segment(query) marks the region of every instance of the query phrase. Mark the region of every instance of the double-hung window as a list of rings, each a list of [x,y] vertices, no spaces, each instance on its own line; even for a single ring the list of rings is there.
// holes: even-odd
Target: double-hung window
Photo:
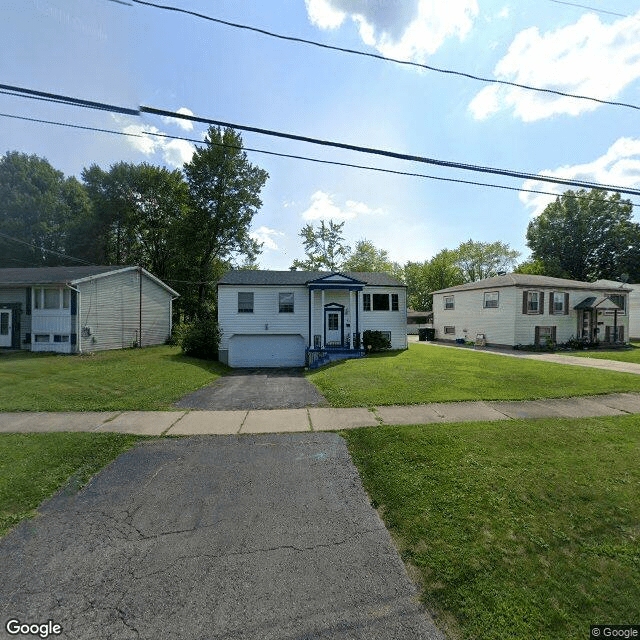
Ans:
[[[618,315],[625,315],[625,308],[626,296],[623,294],[608,294],[609,299],[614,303],[619,306],[621,310],[618,311]],[[608,311],[606,315],[613,315],[613,311]]]
[[[444,296],[444,309],[447,310],[452,310],[455,308],[454,297],[455,296]]]
[[[294,292],[280,292],[279,295],[279,313],[294,313]]]
[[[499,298],[499,292],[495,291],[496,292],[484,292],[484,302],[483,304],[484,308],[498,308]]]
[[[565,314],[565,294],[558,292],[553,292],[551,295],[550,308],[550,313],[558,315]]]
[[[238,313],[253,313],[254,307],[254,296],[253,292],[238,292]]]

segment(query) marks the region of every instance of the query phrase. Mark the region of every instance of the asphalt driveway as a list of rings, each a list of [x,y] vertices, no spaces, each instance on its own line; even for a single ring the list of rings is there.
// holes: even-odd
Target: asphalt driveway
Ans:
[[[327,401],[315,386],[306,380],[301,368],[287,368],[265,369],[255,368],[253,369],[234,369],[229,374],[218,379],[213,384],[189,394],[173,405],[179,408],[209,410],[222,410],[304,408],[310,406],[328,406]]]
[[[147,442],[126,453],[95,477],[80,493],[63,492],[42,508],[40,517],[23,523],[0,542],[0,623],[0,637],[10,637],[5,630],[6,621],[13,618],[29,624],[49,621],[62,626],[62,639],[152,639],[298,640],[316,638],[384,640],[412,640],[442,637],[419,604],[412,584],[382,522],[369,504],[343,440],[334,434],[317,433],[261,436],[198,437]]]

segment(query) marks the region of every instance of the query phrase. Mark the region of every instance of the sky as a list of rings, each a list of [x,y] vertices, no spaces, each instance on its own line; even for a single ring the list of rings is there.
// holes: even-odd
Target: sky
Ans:
[[[133,108],[144,105],[233,123],[449,161],[578,179],[632,188],[640,188],[640,110],[495,84],[274,38],[178,13],[118,0],[25,0],[0,4],[0,83]],[[164,4],[285,35],[480,76],[640,106],[640,6],[629,0],[584,0],[589,9],[556,0],[530,2],[499,0],[256,0],[156,0]],[[262,269],[287,269],[305,254],[299,232],[304,225],[330,219],[343,223],[347,245],[367,238],[397,262],[424,261],[467,240],[507,243],[527,260],[526,228],[554,197],[522,192],[524,188],[562,193],[562,186],[440,167],[290,141],[253,133],[242,133],[245,147],[444,178],[493,183],[517,189],[507,190],[323,164],[248,152],[249,160],[270,174],[261,196],[263,205],[252,221],[252,235],[264,245],[258,262]],[[14,150],[43,157],[67,176],[78,176],[93,163],[105,169],[120,161],[180,168],[192,155],[195,143],[141,134],[146,131],[203,140],[206,125],[142,114],[141,118],[0,94],[0,155]],[[137,134],[139,138],[8,118],[6,114]]]

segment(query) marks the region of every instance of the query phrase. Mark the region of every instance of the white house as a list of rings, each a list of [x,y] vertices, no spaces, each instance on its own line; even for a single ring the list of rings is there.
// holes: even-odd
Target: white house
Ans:
[[[613,293],[622,287],[630,290],[628,297],[629,330],[628,334],[630,340],[640,341],[640,284],[622,283],[618,281],[604,280],[598,280],[593,284],[607,286]]]
[[[140,267],[98,266],[77,267],[0,268],[0,348],[4,348],[71,353],[161,344],[171,335],[172,300],[179,296],[176,292],[150,273]]]
[[[474,341],[480,336],[487,344],[509,346],[566,342],[572,337],[589,341],[612,342],[626,342],[629,334],[628,297],[631,289],[617,285],[591,283],[541,276],[512,273],[465,284],[433,292],[434,327],[436,331],[436,339],[453,341],[461,338]]]
[[[391,342],[392,349],[403,349],[407,347],[406,322],[406,286],[386,274],[353,272],[341,273],[290,271],[237,270],[227,273],[218,283],[218,319],[222,334],[219,353],[220,360],[232,367],[265,367],[314,366],[327,359],[363,356],[362,334],[367,330],[385,331]]]

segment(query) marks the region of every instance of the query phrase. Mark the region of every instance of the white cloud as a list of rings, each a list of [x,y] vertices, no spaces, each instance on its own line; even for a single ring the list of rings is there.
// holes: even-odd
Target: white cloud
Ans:
[[[378,214],[383,214],[382,210],[378,209],[374,210],[364,203],[350,200],[346,201],[344,207],[340,207],[333,202],[333,198],[330,194],[320,191],[316,191],[311,197],[311,204],[309,208],[302,213],[302,218],[307,221],[318,220],[332,220],[337,221],[352,220],[361,215]]]
[[[440,48],[446,39],[457,36],[462,41],[471,29],[473,20],[478,14],[477,0],[450,0],[446,2],[435,2],[431,0],[373,1],[351,0],[305,0],[309,18],[313,24],[322,29],[335,29],[341,26],[347,17],[351,18],[358,26],[360,36],[364,43],[375,48],[385,56],[422,62],[428,54],[432,54]]]
[[[495,78],[521,84],[608,100],[615,100],[630,83],[640,78],[640,13],[604,25],[595,14],[585,14],[574,24],[541,34],[534,26],[516,35],[506,55],[499,61],[494,70]],[[600,105],[596,102],[559,96],[504,86],[493,86],[481,90],[468,107],[476,119],[484,119],[501,109],[511,109],[517,117],[524,121],[533,121],[559,114],[577,115],[594,110]]]
[[[278,246],[274,238],[286,235],[283,233],[265,226],[261,226],[256,230],[250,233],[251,238],[264,245],[265,248],[273,250],[277,250]]]
[[[195,146],[184,140],[175,140],[147,135],[147,133],[162,133],[158,128],[149,125],[131,124],[122,126],[122,121],[118,118],[114,118],[119,124],[122,132],[128,134],[133,134],[126,138],[133,148],[147,156],[151,156],[160,153],[165,163],[173,168],[181,168],[184,163],[190,161],[195,150]]]
[[[616,185],[622,187],[636,188],[640,187],[640,138],[620,138],[610,147],[604,155],[589,163],[567,166],[562,166],[553,170],[546,170],[540,173],[548,176],[572,179]],[[524,205],[530,209],[531,216],[538,216],[549,203],[554,201],[555,197],[522,192],[519,196]],[[550,191],[559,195],[571,187],[538,181],[530,180],[523,183],[523,188]]]
[[[190,131],[193,130],[193,122],[189,120],[182,119],[170,117],[162,117],[163,121],[168,124],[172,124],[176,125],[186,131]],[[185,107],[178,108],[175,112],[185,115],[190,116],[194,116],[193,112],[189,109]]]

